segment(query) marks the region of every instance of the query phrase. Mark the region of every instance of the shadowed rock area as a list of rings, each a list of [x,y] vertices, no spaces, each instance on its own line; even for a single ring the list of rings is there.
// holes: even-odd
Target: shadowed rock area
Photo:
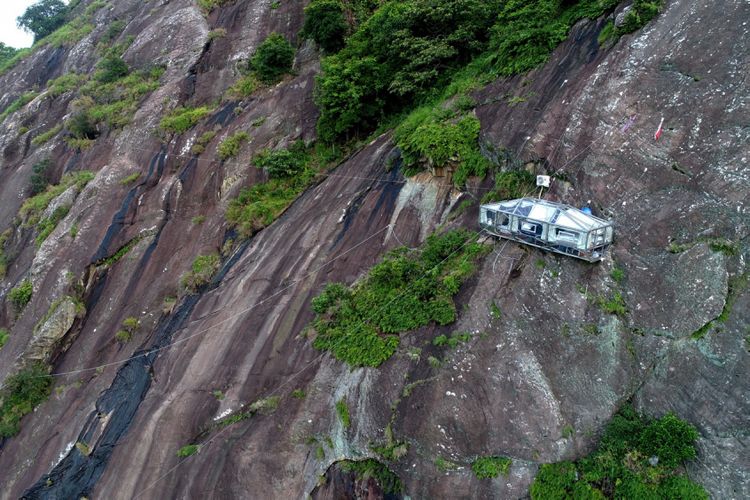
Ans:
[[[596,265],[508,242],[483,239],[492,249],[457,295],[458,321],[446,326],[430,325],[402,335],[398,352],[378,368],[353,368],[312,347],[310,302],[328,282],[355,283],[392,248],[417,246],[438,227],[478,229],[478,201],[492,186],[491,179],[470,179],[463,193],[443,177],[403,175],[390,131],[352,150],[333,171],[321,175],[272,223],[242,242],[223,216],[240,189],[267,180],[250,161],[261,150],[315,139],[314,79],[320,68],[317,49],[297,36],[303,22],[303,3],[256,0],[229,2],[205,15],[192,0],[146,2],[123,0],[94,11],[92,31],[70,46],[41,48],[0,77],[0,107],[4,108],[25,91],[70,71],[93,72],[98,59],[96,43],[114,20],[126,22],[118,40],[135,37],[121,58],[134,68],[165,67],[158,88],[143,95],[130,121],[120,129],[104,127],[89,149],[74,148],[58,136],[39,146],[18,129],[37,135],[76,111],[71,92],[47,99],[44,92],[0,123],[0,232],[13,228],[3,250],[10,261],[0,285],[0,325],[11,332],[0,352],[0,380],[10,375],[22,361],[42,359],[51,362],[55,376],[51,397],[23,419],[20,434],[0,441],[1,498],[392,498],[373,479],[358,477],[337,465],[343,460],[385,459],[373,449],[398,442],[405,445],[388,465],[410,498],[526,498],[540,464],[581,458],[593,450],[612,415],[627,401],[649,416],[675,413],[699,430],[698,457],[687,466],[688,475],[717,499],[750,498],[750,294],[747,287],[750,220],[748,68],[750,64],[750,5],[742,1],[668,1],[653,22],[610,46],[597,43],[606,19],[579,21],[545,64],[526,74],[499,79],[474,92],[483,151],[505,153],[555,177],[546,199],[593,207],[596,214],[614,219],[616,235],[609,258]],[[17,221],[34,163],[52,159],[51,180],[59,183],[65,173],[89,170],[95,175],[83,188],[64,191],[47,210],[64,205],[70,210],[38,247],[35,230]],[[225,93],[241,75],[238,67],[272,31],[286,36],[297,49],[293,74],[244,98]],[[186,133],[172,134],[158,128],[161,118],[175,106],[211,106],[208,117]],[[196,255],[221,254],[218,270],[207,285],[186,293],[179,284]],[[508,474],[479,480],[470,468],[475,458],[489,454],[512,458]],[[220,160],[216,153],[222,140],[242,129],[250,134],[237,157]],[[26,278],[33,283],[33,296],[20,313],[8,301],[9,291]],[[433,345],[435,336],[470,333],[469,340],[454,347]],[[140,320],[129,342],[114,337],[129,316]],[[601,304],[621,295],[626,311],[616,315]],[[208,131],[216,132],[198,155],[192,147]],[[345,425],[335,406],[345,400],[351,424]],[[178,449],[198,443],[194,454],[178,456]],[[664,135],[654,141],[654,131],[664,117]]]

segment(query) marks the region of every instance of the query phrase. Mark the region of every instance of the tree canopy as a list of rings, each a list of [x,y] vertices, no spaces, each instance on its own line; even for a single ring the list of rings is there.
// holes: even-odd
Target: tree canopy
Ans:
[[[60,0],[40,0],[40,1],[28,7],[24,14],[17,18],[17,25],[25,31],[33,34],[35,42],[51,33],[64,24],[66,20],[66,15],[69,9],[64,2]]]
[[[18,50],[13,47],[7,45],[0,41],[0,66],[2,66],[8,61],[14,57],[18,51]]]

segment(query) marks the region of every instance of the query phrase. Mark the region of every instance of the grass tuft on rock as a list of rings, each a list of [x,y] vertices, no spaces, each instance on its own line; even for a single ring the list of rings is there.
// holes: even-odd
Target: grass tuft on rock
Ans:
[[[506,475],[508,474],[513,461],[509,458],[500,456],[484,456],[476,459],[471,466],[473,472],[478,479],[485,479],[494,478],[501,474]]]

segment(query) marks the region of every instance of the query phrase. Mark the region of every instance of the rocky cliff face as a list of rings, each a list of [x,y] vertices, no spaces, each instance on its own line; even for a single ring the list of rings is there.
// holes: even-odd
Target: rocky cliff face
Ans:
[[[37,249],[34,228],[16,227],[4,249],[12,259],[0,288],[0,299],[25,278],[33,284],[33,298],[18,316],[7,299],[0,321],[12,333],[0,353],[0,379],[9,376],[28,355],[54,363],[55,389],[51,397],[23,420],[20,434],[1,443],[2,498],[164,497],[335,497],[334,487],[365,497],[382,494],[375,484],[354,484],[333,465],[340,460],[376,456],[370,445],[393,440],[406,443],[405,454],[390,465],[411,498],[523,498],[541,463],[581,457],[592,449],[609,417],[628,399],[650,416],[672,411],[699,428],[699,454],[687,472],[716,498],[750,497],[748,295],[746,286],[750,208],[748,81],[750,8],[746,2],[668,1],[659,17],[641,31],[603,50],[596,40],[605,20],[579,22],[546,65],[522,76],[497,80],[475,93],[483,143],[541,165],[558,177],[547,197],[576,205],[588,203],[617,223],[611,258],[595,265],[499,241],[458,296],[459,320],[448,327],[428,326],[403,337],[400,352],[379,368],[354,369],[314,349],[302,330],[312,317],[309,302],[327,281],[354,282],[387,251],[400,245],[415,246],[441,224],[476,228],[477,204],[462,214],[459,202],[479,199],[491,184],[473,179],[464,193],[425,173],[408,179],[390,165],[397,152],[388,132],[372,140],[299,197],[278,220],[226,254],[209,287],[170,302],[195,256],[219,251],[229,237],[222,214],[240,188],[261,180],[249,159],[263,148],[315,138],[316,111],[312,98],[319,57],[309,43],[297,50],[294,75],[243,100],[223,100],[201,126],[174,138],[157,130],[161,117],[175,105],[197,106],[217,102],[238,76],[237,67],[271,31],[295,41],[302,22],[302,3],[239,0],[204,15],[192,0],[111,3],[93,13],[94,30],[72,46],[42,48],[0,78],[0,107],[8,105],[26,90],[71,71],[92,72],[98,59],[96,44],[114,20],[126,21],[120,37],[135,37],[122,57],[133,68],[164,65],[159,87],[143,97],[131,121],[120,130],[104,130],[89,150],[75,150],[58,137],[38,146],[30,138],[54,126],[76,109],[68,92],[51,99],[43,93],[0,123],[0,230],[11,228],[27,193],[32,164],[52,157],[56,181],[66,172],[90,169],[96,176],[78,192],[67,192],[69,211]],[[468,468],[473,457],[493,454],[514,459],[508,476],[479,481]],[[237,160],[215,160],[218,142],[240,129],[252,131]],[[454,349],[432,345],[435,334],[470,331],[472,339]],[[114,336],[128,316],[141,320],[129,343],[118,342]],[[211,129],[219,132],[198,158],[189,152],[197,137]],[[255,402],[259,412],[229,425],[213,424]],[[628,313],[608,314],[599,303],[620,293]],[[345,428],[334,405],[348,400],[351,425]],[[175,452],[188,443],[201,443],[198,453],[182,459]],[[656,142],[652,135],[663,116],[665,134]],[[80,290],[85,312],[67,295]],[[332,486],[315,489],[328,470]],[[290,396],[294,389],[304,389],[304,399]],[[615,264],[625,273],[611,277]],[[454,466],[436,468],[436,459]]]

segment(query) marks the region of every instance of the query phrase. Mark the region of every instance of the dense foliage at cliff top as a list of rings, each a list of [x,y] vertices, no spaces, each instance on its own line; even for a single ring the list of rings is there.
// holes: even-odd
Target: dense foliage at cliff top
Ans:
[[[315,38],[330,52],[341,46],[342,50],[322,60],[322,75],[318,78],[316,99],[321,111],[318,127],[320,139],[331,141],[370,131],[389,115],[437,97],[450,83],[456,72],[473,60],[481,62],[473,70],[485,80],[527,71],[546,61],[553,49],[566,37],[571,26],[582,17],[595,18],[614,9],[618,0],[578,1],[548,0],[446,0],[438,1],[404,0],[384,2],[371,16],[360,19],[359,24],[350,28],[351,34],[344,39],[345,4],[338,9],[328,0],[317,0],[306,9],[306,30],[302,33]],[[644,24],[658,12],[659,2],[636,1],[628,26],[631,31]]]
[[[688,479],[683,467],[683,462],[696,458],[694,443],[698,436],[696,429],[670,412],[659,419],[648,419],[636,413],[631,406],[625,406],[610,422],[597,450],[590,455],[576,462],[564,462],[542,465],[530,491],[532,500],[620,498],[702,500],[709,498],[704,488]]]

